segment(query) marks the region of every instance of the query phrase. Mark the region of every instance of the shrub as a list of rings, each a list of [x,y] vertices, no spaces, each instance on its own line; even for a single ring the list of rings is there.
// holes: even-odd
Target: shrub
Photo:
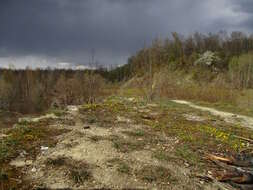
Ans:
[[[253,88],[253,53],[251,52],[252,53],[245,54],[238,57],[233,57],[230,62],[229,65],[229,73],[231,81],[234,85],[234,87],[242,89],[243,88]]]

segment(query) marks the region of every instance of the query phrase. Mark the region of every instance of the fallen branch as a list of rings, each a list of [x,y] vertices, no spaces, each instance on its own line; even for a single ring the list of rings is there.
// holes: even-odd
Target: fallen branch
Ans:
[[[235,135],[232,135],[237,138],[248,142],[253,143],[253,140],[248,138],[243,137]]]
[[[217,176],[216,177],[218,181],[223,182],[231,182],[237,184],[253,184],[253,175],[252,173],[241,168],[239,167],[242,166],[247,166],[251,167],[253,164],[251,160],[240,160],[242,159],[237,160],[234,158],[226,158],[210,154],[208,154],[207,157],[209,159],[215,163],[217,165],[222,168],[226,170],[225,175],[222,171],[222,174]]]
[[[214,155],[210,154],[208,154],[207,157],[208,158],[213,161],[215,160],[223,162],[229,164],[233,164],[235,160],[232,158],[226,158]]]
[[[219,161],[225,163],[229,165],[232,165],[240,167],[252,167],[253,165],[253,160],[251,158],[245,159],[240,159],[230,158],[226,158],[222,157],[209,154],[207,156],[208,160],[209,159],[215,162],[215,161]]]

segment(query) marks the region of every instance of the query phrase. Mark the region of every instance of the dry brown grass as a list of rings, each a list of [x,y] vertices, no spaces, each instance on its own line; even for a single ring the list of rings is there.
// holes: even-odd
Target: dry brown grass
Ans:
[[[164,71],[157,74],[155,78],[156,90],[156,96],[160,97],[164,97],[172,99],[179,99],[192,100],[203,101],[212,103],[221,102],[225,102],[230,103],[235,101],[236,97],[236,91],[230,88],[225,81],[225,77],[219,77],[215,80],[210,82],[194,81],[191,77],[193,76],[187,75],[184,76],[184,73],[173,73],[166,71]]]

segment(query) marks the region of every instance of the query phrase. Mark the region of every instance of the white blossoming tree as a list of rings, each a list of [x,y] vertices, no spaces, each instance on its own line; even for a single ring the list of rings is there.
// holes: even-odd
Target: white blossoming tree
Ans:
[[[215,53],[211,51],[206,51],[206,52],[200,55],[199,60],[198,58],[195,62],[195,65],[200,65],[205,66],[203,65],[210,66],[214,66],[214,67],[218,66],[218,65],[221,60],[216,54],[217,53]]]

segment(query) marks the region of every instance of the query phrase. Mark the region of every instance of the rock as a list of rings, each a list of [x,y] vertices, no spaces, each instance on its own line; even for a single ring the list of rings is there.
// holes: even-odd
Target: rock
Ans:
[[[131,102],[134,102],[135,100],[135,98],[128,98],[127,100]]]
[[[10,164],[11,166],[20,167],[24,167],[26,164],[25,158],[17,157],[17,158],[11,161]]]
[[[154,103],[150,103],[146,105],[149,107],[158,107],[158,105]]]
[[[10,136],[11,135],[1,134],[0,135],[0,139],[2,139]]]
[[[25,164],[28,165],[26,166],[32,165],[33,161],[31,160],[26,160]]]
[[[147,109],[143,108],[145,109],[139,109],[138,112],[141,113],[150,113],[151,110]]]
[[[37,170],[34,166],[31,170],[31,172],[36,172]]]
[[[191,114],[183,114],[183,116],[187,119],[185,120],[192,121],[199,121],[200,122],[205,121],[205,118],[195,115]]]
[[[118,122],[129,123],[131,122],[131,120],[124,117],[118,116],[117,115],[117,120]]]
[[[73,105],[69,105],[71,106],[67,106],[67,109],[70,111],[78,111],[78,107]]]
[[[43,116],[35,118],[31,118],[27,117],[21,118],[18,119],[18,123],[35,123],[39,122],[43,120],[50,119],[56,119],[58,118],[55,114],[51,113],[52,114],[47,114]]]
[[[90,126],[84,126],[83,129],[90,129]]]
[[[29,154],[24,150],[20,153],[20,157],[24,157]]]
[[[49,148],[50,147],[41,146],[41,150],[44,151],[48,150]]]
[[[148,120],[153,120],[155,118],[153,116],[149,115],[141,115],[141,118]]]

